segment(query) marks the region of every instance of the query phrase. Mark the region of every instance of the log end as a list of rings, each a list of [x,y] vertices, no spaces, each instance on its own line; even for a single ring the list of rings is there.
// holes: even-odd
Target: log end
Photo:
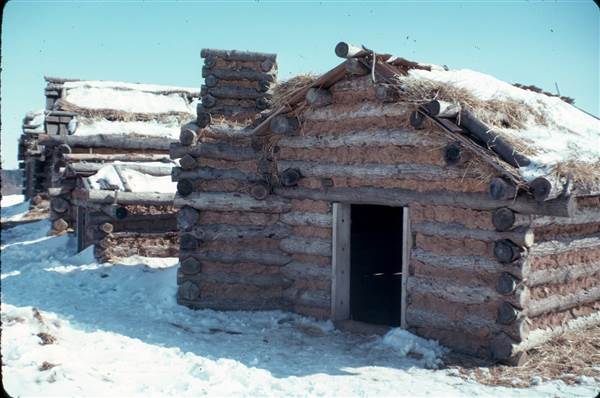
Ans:
[[[191,194],[194,190],[194,185],[191,180],[189,180],[185,179],[181,180],[177,183],[177,191],[180,195],[185,196],[187,196]]]
[[[260,182],[253,184],[251,188],[250,189],[250,193],[252,197],[258,200],[262,200],[266,199],[270,192],[270,186],[265,182]]]
[[[180,265],[181,269],[184,274],[191,275],[199,273],[201,270],[201,265],[200,261],[193,257],[188,257],[181,261]]]
[[[500,276],[498,280],[496,285],[496,289],[500,294],[505,295],[509,295],[515,292],[517,287],[518,281],[514,276],[507,272],[503,272]]]
[[[495,242],[494,249],[494,254],[497,259],[502,263],[510,263],[517,260],[521,257],[521,251],[519,247],[509,239],[504,239]]]
[[[411,113],[410,118],[410,124],[413,128],[418,129],[423,128],[423,126],[425,118],[420,112],[416,111],[415,111]]]
[[[516,321],[520,313],[520,311],[511,304],[507,302],[503,302],[498,309],[497,316],[497,323],[505,325],[508,325]]]
[[[191,281],[185,281],[179,286],[178,293],[179,297],[186,300],[192,301],[197,300],[200,296],[200,289],[197,284]]]
[[[180,246],[181,250],[196,250],[198,247],[199,243],[197,239],[191,234],[182,234],[180,238]]]
[[[287,187],[292,187],[297,185],[302,176],[299,170],[294,168],[288,168],[281,173],[279,177],[280,182],[282,186]]]
[[[456,142],[447,145],[444,150],[444,159],[447,165],[455,165],[459,163],[461,159],[461,155],[462,151],[460,143]]]
[[[491,197],[496,200],[505,200],[512,199],[516,197],[517,190],[515,186],[504,179],[500,177],[496,177],[491,180],[489,187],[489,192]]]
[[[508,208],[504,207],[495,210],[492,215],[492,222],[497,231],[507,231],[512,228],[516,220],[516,217],[514,211]]]
[[[543,177],[538,177],[529,183],[530,189],[534,197],[538,202],[542,202],[546,200],[549,196],[552,190],[552,184],[547,178]]]
[[[347,58],[349,53],[350,46],[348,43],[344,42],[339,42],[335,47],[335,53],[338,57],[343,58]]]

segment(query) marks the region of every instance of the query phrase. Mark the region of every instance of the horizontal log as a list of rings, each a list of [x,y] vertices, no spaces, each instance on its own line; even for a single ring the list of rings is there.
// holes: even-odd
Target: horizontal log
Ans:
[[[234,160],[236,161],[257,159],[255,151],[250,146],[236,146],[223,142],[221,143],[201,143],[194,146],[187,147],[173,142],[170,147],[170,155],[172,159],[180,158],[188,154],[195,157],[202,157],[214,159]]]
[[[288,200],[277,198],[268,198],[264,200],[257,200],[248,195],[233,193],[215,193],[195,192],[185,198],[179,197],[175,198],[175,206],[189,206],[201,210],[232,211],[250,211],[270,213],[279,213],[289,211],[291,207]]]
[[[532,300],[527,308],[527,315],[532,318],[533,317],[539,316],[545,313],[563,311],[580,305],[598,301],[600,300],[600,286],[595,286],[588,289],[582,289],[575,293],[563,295],[552,295],[543,299]]]
[[[227,81],[237,81],[241,80],[258,81],[274,82],[276,78],[276,71],[270,72],[259,71],[244,67],[238,70],[228,69],[221,69],[202,67],[202,77],[205,78],[212,76],[216,79]],[[240,97],[226,97],[229,98],[242,98]]]
[[[194,228],[192,233],[197,239],[205,241],[214,240],[227,240],[250,239],[258,238],[281,239],[289,236],[291,229],[288,225],[281,223],[265,226],[243,225],[213,224],[203,225],[199,225]]]
[[[533,287],[548,284],[566,284],[575,280],[593,275],[600,274],[600,262],[596,263],[588,264],[579,264],[567,266],[559,268],[554,268],[534,269],[527,277],[525,282],[529,287]]]
[[[91,148],[98,147],[126,149],[145,149],[168,150],[173,139],[166,137],[162,137],[146,136],[130,134],[125,135],[111,134],[99,134],[95,135],[87,135],[83,136],[71,135],[50,135],[39,135],[39,142],[41,145],[54,146],[64,143],[72,147],[80,147]]]
[[[153,176],[166,176],[171,175],[171,171],[174,164],[172,163],[161,165],[149,165],[142,163],[135,163],[121,164],[123,163],[117,165],[122,169],[127,169],[136,171]],[[96,172],[107,165],[102,163],[93,163],[82,162],[78,163],[72,163],[68,165],[69,169],[78,174],[87,174]]]
[[[256,88],[239,87],[218,86],[210,88],[203,87],[203,93],[204,93],[218,99],[220,98],[227,99],[249,99],[268,98],[272,95],[268,93],[260,92]]]
[[[259,61],[270,60],[275,62],[277,55],[273,53],[253,52],[245,51],[229,50],[225,50],[205,48],[201,50],[201,58],[216,57],[221,58],[227,61]]]
[[[282,274],[291,279],[310,279],[315,278],[320,280],[324,280],[332,278],[332,274],[331,267],[304,263],[297,261],[291,261],[291,262],[282,267],[281,270]]]
[[[168,154],[136,153],[116,154],[84,153],[72,153],[63,155],[63,160],[70,162],[112,162],[116,161],[127,162],[156,162],[163,161],[170,162]]]
[[[331,242],[319,239],[315,239],[299,237],[290,237],[281,240],[280,245],[282,251],[293,254],[295,253],[312,255],[331,256]]]
[[[600,223],[600,209],[594,208],[582,208],[575,211],[571,217],[560,217],[550,216],[534,217],[531,222],[531,227],[538,227],[552,224],[561,225],[581,224],[596,223]],[[514,223],[518,225],[518,222]]]
[[[517,167],[523,167],[528,165],[532,162],[527,157],[516,152],[515,148],[507,141],[489,127],[476,118],[470,111],[462,109],[460,113],[460,125],[465,128],[472,137],[481,142],[482,142],[485,147],[489,148],[499,155],[502,159],[512,166]]]
[[[426,146],[438,144],[436,139],[413,131],[399,129],[394,130],[357,131],[338,135],[329,134],[315,135],[306,135],[295,137],[284,137],[278,142],[278,146],[294,148],[333,148],[349,146],[372,146],[376,147],[387,146]]]
[[[530,332],[527,338],[520,342],[515,341],[507,335],[503,333],[498,334],[491,343],[490,347],[495,358],[502,361],[505,361],[540,345],[560,335],[576,330],[583,330],[600,324],[600,313],[596,312],[587,316],[575,318],[565,323],[542,329],[536,329]]]
[[[447,315],[420,308],[415,306],[410,306],[406,311],[406,320],[408,327],[415,328],[437,329],[441,331],[455,331],[459,333],[464,333],[487,336],[495,332],[503,332],[508,333],[518,340],[525,340],[529,332],[527,322],[519,322],[509,326],[500,325],[488,319],[484,319],[478,316],[469,314],[461,318],[449,317]]]
[[[539,201],[542,201],[554,199],[563,194],[569,194],[569,189],[568,184],[563,184],[558,178],[545,177],[541,176],[536,178],[532,181],[528,183],[530,189],[535,199]]]
[[[448,224],[433,222],[422,222],[424,223],[413,224],[410,229],[414,232],[418,232],[427,235],[437,235],[449,238],[460,239],[472,239],[486,241],[495,241],[499,239],[509,239],[516,244],[523,247],[531,247],[534,242],[534,235],[533,230],[526,228],[521,228],[514,231],[506,232],[499,232],[480,229],[473,229],[467,228],[460,224]]]
[[[284,289],[290,286],[291,281],[279,274],[251,274],[236,272],[204,272],[194,275],[181,275],[181,281],[208,282],[222,284],[234,284],[244,286],[248,286],[270,288],[279,288]]]
[[[417,248],[411,249],[411,258],[431,266],[442,268],[475,272],[498,273],[506,271],[517,277],[522,278],[529,274],[529,265],[525,261],[515,264],[503,264],[491,258],[480,256],[450,256],[440,255]]]
[[[119,192],[104,190],[93,190],[85,191],[77,189],[78,198],[74,201],[79,205],[86,202],[127,205],[172,205],[176,194],[170,193],[151,193],[145,192],[141,193],[129,192]]]
[[[392,165],[386,165],[375,163],[356,165],[349,165],[334,163],[285,160],[279,160],[277,163],[278,170],[282,171],[286,169],[297,169],[304,177],[317,177],[326,178],[334,176],[365,178],[415,178],[431,180],[438,180],[448,178],[455,178],[472,177],[476,174],[459,170],[446,168],[433,165],[425,165],[410,163],[400,163]]]
[[[204,167],[199,167],[193,170],[186,171],[178,167],[174,167],[172,170],[172,181],[178,181],[184,179],[203,179],[207,180],[222,179],[231,179],[243,181],[256,181],[260,179],[260,176],[256,173],[250,173],[241,171],[234,169],[219,169],[203,166]]]
[[[424,110],[428,112],[430,116],[449,118],[454,118],[460,113],[461,109],[460,105],[447,102],[439,100],[434,100],[422,106]]]
[[[600,234],[578,238],[559,239],[555,240],[542,242],[537,244],[530,249],[529,254],[531,256],[543,256],[562,253],[569,251],[600,247]]]
[[[496,292],[493,288],[486,285],[467,285],[443,278],[433,278],[418,276],[409,276],[407,279],[407,290],[408,294],[412,294],[416,293],[435,296],[454,303],[471,304],[481,304],[486,303],[492,300],[500,299],[502,296]]]
[[[413,108],[408,104],[403,102],[389,103],[363,101],[351,106],[344,104],[334,104],[328,107],[316,108],[310,108],[304,111],[303,118],[306,120],[318,122],[350,122],[354,119],[369,118],[396,117],[408,118]]]
[[[440,191],[417,192],[412,190],[397,188],[392,189],[374,188],[330,188],[326,191],[297,188],[274,188],[275,193],[284,197],[295,199],[308,199],[357,204],[376,204],[394,206],[406,206],[415,203],[454,206],[482,210],[494,209],[500,206],[504,206],[525,214],[556,215],[569,215],[574,211],[574,198],[564,201],[549,201],[541,203],[526,197],[519,197],[515,200],[505,201],[499,201],[491,200],[485,193],[467,193]]]
[[[211,261],[224,263],[237,264],[246,262],[251,263],[256,263],[269,266],[281,266],[291,262],[291,256],[279,250],[261,250],[245,249],[238,252],[226,252],[203,250],[201,249],[193,253],[182,253],[182,255],[187,256],[191,255],[201,261]]]
[[[335,48],[335,53],[338,57],[343,58],[357,58],[365,56],[370,54],[370,52],[362,47],[356,46],[349,43],[343,42],[339,42]]]
[[[296,226],[312,226],[327,227],[331,227],[332,223],[332,215],[329,213],[309,213],[292,211],[287,213],[282,214],[281,219],[284,223]]]

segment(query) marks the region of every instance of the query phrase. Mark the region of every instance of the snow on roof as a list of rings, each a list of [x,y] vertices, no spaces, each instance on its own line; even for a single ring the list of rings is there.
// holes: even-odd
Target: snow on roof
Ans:
[[[155,176],[138,171],[127,167],[132,165],[132,163],[122,162],[115,162],[106,165],[99,169],[94,175],[87,178],[91,188],[99,190],[106,189],[113,190],[126,191],[124,181],[128,187],[127,191],[131,192],[162,193],[176,193],[176,183],[171,180],[171,175],[159,176]],[[133,163],[133,165],[138,165],[143,164],[146,168],[159,167],[164,167],[166,163],[160,162],[145,162],[141,163]]]
[[[159,121],[155,120],[147,121],[111,121],[104,119],[94,119],[77,117],[77,126],[74,135],[81,136],[85,136],[103,134],[134,134],[148,136],[165,137],[174,139],[178,138],[180,131],[180,121],[174,117],[169,118]]]
[[[195,119],[196,106],[199,100],[199,89],[194,88],[108,81],[68,81],[63,84],[63,95],[59,102],[60,109],[74,112],[78,114],[74,123],[76,127],[72,133],[76,135],[117,134],[133,134],[177,138],[179,134],[179,128],[184,122]]]
[[[197,88],[184,87],[152,84],[138,83],[133,83],[113,81],[85,80],[79,80],[77,81],[68,81],[63,84],[63,88],[71,89],[78,88],[88,88],[92,89],[96,88],[113,89],[130,90],[154,93],[175,92],[185,92],[196,95],[201,91]]]
[[[513,141],[521,141],[528,149],[528,157],[532,160],[532,164],[520,171],[526,179],[534,178],[538,175],[545,174],[556,165],[571,160],[588,163],[594,163],[600,161],[600,120],[578,109],[559,98],[519,88],[485,74],[466,69],[446,71],[430,71],[414,69],[409,72],[409,77],[432,80],[448,84],[468,91],[482,101],[514,101],[524,105],[532,111],[522,127],[514,128],[494,128],[500,133]],[[542,123],[534,117],[537,113],[541,117]]]
[[[27,113],[23,120],[23,128],[29,130],[26,132],[39,133],[44,133],[45,109],[40,110],[27,112]]]
[[[193,113],[195,109],[190,103],[185,96],[180,93],[163,94],[136,90],[123,90],[116,88],[108,87],[106,88],[81,86],[83,87],[65,88],[64,100],[79,107],[89,109],[109,109],[133,113],[161,113],[174,112]]]
[[[520,173],[528,181],[538,176],[550,174],[557,165],[573,161],[585,163],[593,165],[600,161],[600,120],[558,98],[520,88],[485,74],[465,69],[448,71],[411,69],[407,78],[423,79],[447,84],[467,91],[482,101],[511,101],[524,105],[530,112],[522,127],[493,128],[512,142],[520,142],[526,149],[526,153],[532,162],[529,166],[520,168]]]

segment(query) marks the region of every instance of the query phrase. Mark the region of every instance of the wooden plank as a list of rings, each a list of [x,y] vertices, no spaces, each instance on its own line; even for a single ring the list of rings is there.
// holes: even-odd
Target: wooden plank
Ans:
[[[333,203],[333,247],[332,254],[333,258],[332,285],[332,320],[336,321],[350,319],[350,233],[351,215],[350,213],[351,205],[346,203]]]
[[[407,329],[406,315],[407,303],[407,286],[409,267],[411,242],[410,217],[409,207],[403,207],[402,244],[402,270],[401,293],[401,328]]]

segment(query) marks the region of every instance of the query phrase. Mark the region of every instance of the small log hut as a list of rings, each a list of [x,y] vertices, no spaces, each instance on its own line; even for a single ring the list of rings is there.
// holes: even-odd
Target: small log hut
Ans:
[[[345,61],[310,83],[290,91],[268,115],[245,127],[214,120],[200,112],[197,126],[171,147],[171,158],[180,160],[180,167],[173,170],[173,180],[177,182],[178,227],[181,233],[178,302],[189,307],[239,310],[284,309],[321,319],[332,319],[338,325],[356,321],[406,328],[461,352],[511,363],[521,363],[527,350],[566,331],[600,323],[600,189],[598,163],[591,167],[591,178],[574,178],[574,172],[565,173],[538,158],[535,179],[525,173],[534,162],[530,148],[542,140],[536,136],[524,145],[508,133],[526,134],[525,121],[510,117],[509,101],[477,101],[477,97],[439,82],[454,73],[446,68],[413,62],[340,42],[334,52]],[[598,121],[562,101],[502,83],[503,90],[547,107],[559,107],[580,122],[588,136],[598,143],[600,132]],[[559,133],[570,146],[577,137],[566,128]],[[267,57],[254,53],[242,62],[261,62]],[[590,144],[585,140],[577,149],[583,153]],[[551,123],[535,126],[550,129]],[[215,62],[223,61],[215,51]]]
[[[199,98],[199,89],[133,83],[52,78],[46,78],[48,85],[46,89],[47,105],[52,108],[46,111],[45,124],[45,134],[38,136],[38,143],[42,145],[49,160],[47,164],[50,171],[49,186],[51,217],[54,233],[62,233],[76,227],[78,210],[72,204],[73,189],[82,188],[81,178],[92,176],[104,165],[116,162],[139,162],[141,167],[146,162],[168,161],[169,144],[180,135],[180,125],[194,118],[194,110]],[[86,241],[80,238],[80,247]]]
[[[78,175],[77,186],[71,193],[71,199],[76,225],[78,251],[94,244],[94,255],[98,260],[114,262],[122,258],[134,256],[151,257],[177,257],[179,248],[176,213],[173,203],[176,189],[175,184],[170,181],[171,170],[175,163],[165,162],[114,162],[101,165],[93,163],[89,164],[74,163],[66,166]],[[64,205],[60,210],[68,211],[68,203],[58,203]],[[90,176],[90,166],[95,171]],[[57,203],[53,202],[54,207],[58,207]]]

